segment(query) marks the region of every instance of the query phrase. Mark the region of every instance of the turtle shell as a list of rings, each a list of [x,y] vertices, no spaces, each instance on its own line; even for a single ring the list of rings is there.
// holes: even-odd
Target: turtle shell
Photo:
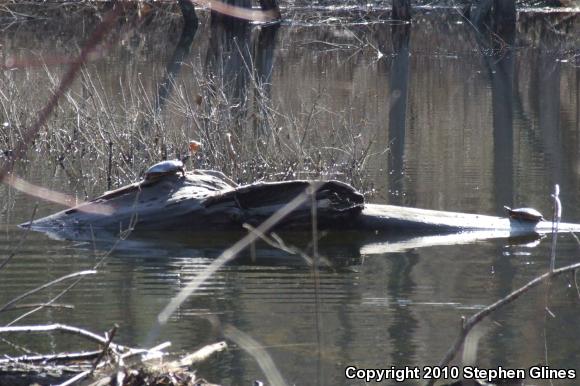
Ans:
[[[184,165],[182,161],[178,160],[167,160],[158,163],[152,166],[146,171],[145,170],[144,176],[146,180],[156,176],[167,175],[176,173],[180,170],[184,174]]]
[[[505,205],[504,207],[508,214],[510,218],[518,220],[531,221],[538,222],[544,220],[543,216],[540,212],[533,208],[515,208],[513,209]]]

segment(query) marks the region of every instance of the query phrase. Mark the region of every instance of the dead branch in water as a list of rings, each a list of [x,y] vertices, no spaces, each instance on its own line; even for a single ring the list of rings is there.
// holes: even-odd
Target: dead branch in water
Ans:
[[[75,309],[75,306],[70,304],[52,303],[27,303],[29,304],[14,305],[9,308],[2,311],[0,312],[6,312],[19,310],[40,307],[49,308]]]
[[[5,334],[52,333],[56,331],[76,335],[103,346],[103,348],[95,351],[87,351],[72,353],[63,353],[40,355],[32,355],[0,359],[0,369],[2,373],[0,384],[2,383],[2,377],[16,374],[20,376],[28,374],[52,374],[60,382],[59,386],[73,385],[80,381],[95,381],[91,384],[106,385],[111,384],[113,378],[120,385],[147,384],[186,385],[194,384],[205,385],[206,381],[196,378],[194,371],[189,371],[190,367],[207,359],[216,353],[225,350],[228,345],[224,342],[207,345],[192,353],[179,356],[177,359],[168,361],[167,358],[176,356],[162,351],[172,344],[167,342],[149,349],[131,348],[113,342],[117,325],[105,337],[84,329],[62,324],[43,325],[0,327],[0,335]],[[68,379],[65,371],[77,373]],[[130,362],[127,358],[133,358]]]
[[[439,367],[447,366],[456,355],[460,349],[470,331],[481,321],[500,308],[514,301],[527,292],[545,281],[565,273],[575,271],[580,269],[580,263],[576,263],[546,273],[534,279],[505,297],[492,304],[470,317],[464,320],[462,324],[460,333],[453,344],[438,365]],[[426,384],[429,386],[433,385],[437,379],[432,379]]]
[[[0,365],[17,362],[20,363],[38,363],[36,362],[45,363],[64,361],[89,360],[93,359],[100,354],[101,350],[97,350],[93,351],[88,351],[72,353],[64,353],[41,355],[27,355],[16,357],[4,358],[0,358]]]
[[[0,327],[0,335],[5,334],[23,333],[42,332],[61,332],[75,334],[100,344],[106,344],[107,340],[105,337],[98,335],[87,330],[63,324],[55,323],[56,324],[44,325],[14,326],[4,327]],[[113,347],[121,351],[126,347],[113,344]]]

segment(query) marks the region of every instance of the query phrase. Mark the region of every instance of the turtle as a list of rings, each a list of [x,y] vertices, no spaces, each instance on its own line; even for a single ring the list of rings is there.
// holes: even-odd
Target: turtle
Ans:
[[[180,172],[185,176],[185,168],[184,163],[180,160],[176,159],[174,160],[166,160],[158,163],[152,166],[144,172],[144,182],[151,183],[156,181],[165,176],[177,174],[175,173]]]
[[[533,208],[515,208],[513,209],[507,206],[504,206],[504,210],[505,209],[510,219],[518,220],[522,221],[537,222],[544,220],[543,216],[540,212]]]
[[[177,172],[181,172],[183,177],[185,177],[185,162],[201,148],[201,143],[197,141],[189,141],[188,147],[190,154],[183,157],[181,159],[167,160],[160,162],[152,166],[147,170],[145,172],[143,182],[149,184],[154,182],[165,176],[177,174]]]

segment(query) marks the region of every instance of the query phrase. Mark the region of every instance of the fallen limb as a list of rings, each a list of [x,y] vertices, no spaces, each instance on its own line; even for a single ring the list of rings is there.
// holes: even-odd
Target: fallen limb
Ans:
[[[5,358],[0,358],[0,365],[4,364],[15,363],[32,363],[41,362],[45,363],[52,362],[64,361],[87,360],[95,358],[102,350],[96,350],[94,351],[90,351],[74,353],[65,353],[42,355],[26,355],[17,357]]]
[[[461,332],[445,355],[443,359],[439,362],[438,366],[442,367],[447,366],[456,355],[461,347],[470,331],[482,320],[501,307],[514,301],[528,291],[546,280],[560,275],[564,273],[571,272],[580,269],[580,263],[576,263],[546,273],[532,280],[523,286],[501,299],[485,308],[464,321],[462,325]],[[431,379],[427,384],[427,386],[433,385],[437,379]]]
[[[19,310],[33,308],[41,307],[46,308],[55,308],[70,309],[74,309],[75,307],[74,305],[58,303],[27,303],[29,304],[24,304],[13,306],[10,307],[0,312],[6,312]]]
[[[112,329],[111,329],[107,335],[107,341],[104,346],[103,349],[98,357],[93,364],[91,372],[93,372],[106,354],[110,347],[115,335],[118,328],[118,324],[115,324]]]
[[[207,359],[212,355],[218,352],[224,351],[227,347],[227,343],[224,341],[208,345],[205,346],[191,354],[187,355],[183,357],[178,361],[173,362],[167,365],[175,364],[177,368],[178,367],[188,367],[203,361]]]
[[[53,332],[55,331],[69,333],[78,335],[100,344],[107,344],[107,339],[104,337],[83,329],[63,324],[51,324],[49,325],[14,326],[4,327],[0,327],[0,334],[15,333],[47,332]],[[128,349],[124,346],[111,343],[111,346],[120,351]]]
[[[78,381],[79,381],[85,378],[90,375],[92,371],[91,370],[87,370],[78,374],[66,381],[56,386],[67,386],[72,385]]]
[[[57,331],[77,335],[104,346],[100,350],[74,353],[64,353],[44,355],[31,355],[12,358],[0,358],[0,372],[0,384],[7,379],[8,385],[14,377],[28,379],[29,374],[51,375],[51,383],[60,386],[68,386],[77,384],[81,382],[92,382],[91,384],[100,386],[109,385],[114,378],[120,384],[162,384],[171,385],[210,384],[201,379],[196,378],[195,372],[187,368],[208,358],[212,355],[227,348],[227,344],[223,342],[208,345],[192,353],[174,361],[159,365],[166,356],[171,355],[161,350],[171,346],[171,342],[165,342],[149,349],[140,349],[123,346],[112,342],[115,335],[117,325],[106,335],[102,336],[80,328],[62,324],[52,324],[48,325],[37,325],[0,327],[0,335],[5,334],[49,332]],[[108,350],[116,353],[114,359],[105,359],[105,355]],[[127,364],[126,358],[139,356],[135,363]],[[65,378],[74,374],[70,379]]]

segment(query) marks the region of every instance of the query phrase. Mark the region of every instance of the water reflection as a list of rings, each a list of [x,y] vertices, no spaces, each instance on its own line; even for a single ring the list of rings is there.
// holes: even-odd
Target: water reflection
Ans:
[[[389,150],[390,154],[388,187],[391,193],[391,201],[395,204],[404,205],[403,195],[405,191],[404,184],[404,174],[405,135],[407,128],[406,122],[407,112],[409,73],[410,40],[411,30],[411,23],[401,21],[393,24],[391,28],[391,35],[394,55],[389,73],[390,94],[389,117],[388,139],[390,144]]]
[[[189,55],[191,51],[191,46],[198,27],[199,22],[192,2],[180,0],[179,4],[184,21],[180,37],[176,45],[173,53],[167,64],[164,78],[161,80],[155,100],[157,104],[156,112],[161,113],[167,101],[167,99],[171,94],[177,78],[181,70],[183,63],[189,60]]]
[[[503,203],[514,201],[514,180],[513,176],[514,168],[514,136],[513,117],[514,95],[514,74],[515,58],[513,53],[515,38],[515,29],[516,17],[515,2],[509,1],[500,6],[492,8],[490,2],[479,2],[472,13],[474,31],[487,71],[491,87],[493,126],[494,161],[493,166],[495,205],[496,211],[501,210]]]

